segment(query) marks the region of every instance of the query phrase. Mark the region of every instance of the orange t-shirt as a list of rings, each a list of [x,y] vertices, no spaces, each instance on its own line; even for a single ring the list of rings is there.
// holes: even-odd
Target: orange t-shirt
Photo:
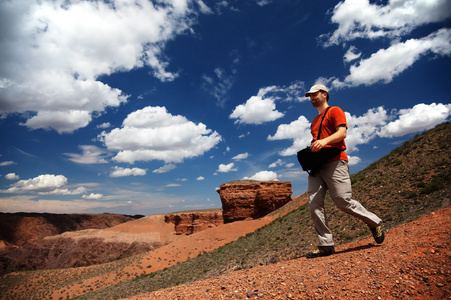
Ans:
[[[319,139],[322,139],[331,135],[337,131],[336,128],[340,126],[347,126],[346,117],[344,111],[339,107],[331,107],[327,112],[327,114],[322,124],[321,135]],[[328,145],[325,147],[335,147],[343,150],[340,154],[333,158],[329,160],[329,162],[339,160],[343,160],[348,161],[347,154],[343,151],[346,150],[346,145],[344,139],[337,143]],[[311,124],[311,133],[313,137],[313,140],[316,140],[318,133],[321,120],[326,110],[323,113],[315,117]]]

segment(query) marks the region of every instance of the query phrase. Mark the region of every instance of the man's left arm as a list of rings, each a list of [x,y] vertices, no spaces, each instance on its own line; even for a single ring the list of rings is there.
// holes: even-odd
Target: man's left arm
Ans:
[[[316,152],[320,150],[329,144],[334,144],[346,139],[347,129],[346,125],[342,124],[344,125],[340,125],[336,128],[336,132],[329,136],[325,138],[314,141],[310,147],[313,152]]]

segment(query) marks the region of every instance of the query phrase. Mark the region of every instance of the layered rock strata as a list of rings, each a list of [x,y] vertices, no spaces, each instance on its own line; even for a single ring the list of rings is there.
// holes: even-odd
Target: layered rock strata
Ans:
[[[243,180],[239,181],[233,181],[228,183],[222,184],[218,190],[222,203],[224,223],[228,223],[251,218],[255,219],[260,218],[283,206],[291,200],[292,190],[291,182],[271,181],[267,182],[248,180]]]
[[[221,209],[216,211],[208,212],[202,212],[182,213],[165,215],[165,222],[174,224],[175,228],[175,235],[188,235],[205,230],[211,228],[215,227],[224,223]]]

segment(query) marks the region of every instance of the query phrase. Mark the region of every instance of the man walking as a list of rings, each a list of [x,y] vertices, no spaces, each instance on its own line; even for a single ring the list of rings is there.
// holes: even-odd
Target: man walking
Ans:
[[[352,191],[348,163],[348,158],[345,152],[346,148],[345,140],[347,131],[347,124],[345,115],[342,109],[338,107],[329,107],[328,103],[329,97],[328,89],[323,85],[315,85],[304,95],[310,98],[312,105],[317,108],[319,113],[312,122],[311,127],[311,133],[314,138],[310,147],[314,153],[325,147],[335,147],[341,149],[341,153],[324,164],[313,174],[308,176],[308,190],[309,204],[312,220],[319,239],[318,248],[307,254],[307,258],[312,258],[330,255],[335,253],[333,237],[332,233],[328,226],[324,206],[324,202],[326,191],[329,190],[331,198],[337,207],[341,210],[361,220],[368,225],[377,244],[384,242],[384,232],[381,225],[383,221],[376,215],[368,211],[357,201],[352,199]],[[321,136],[317,139],[320,124],[324,114],[326,114],[321,127]]]

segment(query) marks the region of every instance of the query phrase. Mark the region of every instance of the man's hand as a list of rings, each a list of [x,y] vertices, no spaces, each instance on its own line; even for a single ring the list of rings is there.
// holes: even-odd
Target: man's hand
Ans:
[[[339,126],[335,129],[338,130],[333,134],[323,139],[318,140],[313,142],[310,147],[313,153],[314,152],[318,152],[328,144],[334,144],[346,138],[347,128],[344,126]]]
[[[322,139],[323,140],[318,140],[312,143],[310,147],[311,151],[313,152],[317,152],[323,148],[327,145],[327,142]]]

